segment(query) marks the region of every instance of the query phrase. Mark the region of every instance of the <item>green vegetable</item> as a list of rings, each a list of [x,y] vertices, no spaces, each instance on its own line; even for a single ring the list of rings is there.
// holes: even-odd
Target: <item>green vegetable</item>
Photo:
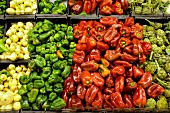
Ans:
[[[155,78],[158,82],[159,84],[165,88],[170,89],[170,82],[166,82],[162,80],[155,76]]]
[[[58,56],[55,54],[51,54],[50,57],[50,61],[53,63],[58,61]]]
[[[54,92],[58,93],[58,94],[62,93],[63,89],[63,85],[60,83],[58,83],[54,85]]]
[[[55,84],[59,82],[63,82],[63,79],[57,75],[51,74],[49,78],[48,77],[48,82],[51,84]]]
[[[30,91],[31,91],[32,88],[33,90],[33,83],[31,82],[30,81],[27,85],[27,90]]]
[[[166,72],[170,73],[170,62],[166,62],[164,66],[166,66],[164,68]]]
[[[5,69],[4,69],[0,71],[0,75],[3,74],[4,74],[8,77],[11,76],[9,72],[10,71],[8,71]]]
[[[37,110],[36,111],[40,110],[40,106],[36,103],[33,103],[32,106],[33,110]]]
[[[151,72],[151,74],[154,74],[156,71],[157,67],[155,62],[148,62],[146,66],[145,64],[145,72]]]
[[[46,65],[46,60],[42,57],[40,55],[36,55],[36,59],[34,60],[37,66],[41,68],[45,67]]]
[[[168,98],[170,97],[170,89],[165,89],[164,95],[167,99]]]
[[[41,76],[44,78],[48,78],[50,76],[51,72],[51,67],[45,67],[42,69],[43,71]]]
[[[64,100],[60,98],[57,98],[57,99],[53,101],[51,106],[50,109],[51,110],[55,110],[60,109],[66,106],[66,104]]]
[[[157,68],[157,74],[160,79],[165,79],[167,76],[167,74],[165,70],[159,66],[158,62],[157,61],[156,59],[155,62],[157,66],[158,70]]]
[[[63,78],[66,78],[70,75],[71,71],[71,66],[66,66],[64,69],[64,70],[61,74]]]
[[[63,39],[62,41],[61,39],[61,43],[63,47],[68,47],[69,45],[69,41],[67,39]]]
[[[155,23],[150,21],[147,19],[145,19],[148,23],[156,29],[158,29],[162,28],[162,24],[160,23],[155,22]]]
[[[39,88],[37,89],[44,87],[44,81],[42,80],[34,80],[34,88]]]
[[[54,27],[56,31],[60,31],[60,24],[54,24]]]
[[[43,23],[42,21],[38,21],[40,22],[36,23],[35,28],[38,29],[42,27]],[[42,3],[41,2],[41,4],[42,4]]]
[[[157,105],[156,105],[158,109],[168,109],[168,104],[167,99],[163,96],[157,101]]]
[[[52,74],[59,75],[61,74],[61,70],[53,70]]]
[[[39,105],[43,105],[43,104],[47,99],[47,95],[45,95],[39,94],[36,100],[36,101]]]
[[[28,97],[26,96],[22,96],[22,98],[20,102],[21,104],[22,109],[26,110],[30,109],[30,106],[28,101]]]
[[[27,90],[27,86],[26,85],[22,85],[18,91],[18,92],[19,95],[23,95],[27,93],[28,91]]]
[[[36,99],[38,95],[39,91],[38,89],[32,89],[31,91],[27,93],[29,103],[30,102],[31,103],[35,102]]]
[[[34,60],[31,60],[28,64],[28,68],[33,69],[35,68],[36,64]]]
[[[30,77],[26,75],[22,76],[19,78],[19,80],[22,86],[23,85],[29,83],[30,79]]]
[[[149,99],[148,98],[145,106],[145,108],[155,108],[157,104],[155,100],[152,98]]]
[[[52,92],[49,94],[49,101],[54,101],[52,100],[56,99],[57,95],[56,93]]]
[[[30,52],[34,52],[35,50],[35,46],[31,44],[29,44],[28,47],[28,51]]]
[[[47,82],[46,80],[45,84],[45,88],[47,92],[52,92],[53,90],[53,86],[50,85],[48,80]]]
[[[45,111],[50,109],[51,103],[51,101],[50,103],[47,99],[42,106],[42,107]]]
[[[41,78],[38,74],[38,73],[34,71],[34,72],[31,73],[30,76],[31,81],[36,80],[41,80]]]

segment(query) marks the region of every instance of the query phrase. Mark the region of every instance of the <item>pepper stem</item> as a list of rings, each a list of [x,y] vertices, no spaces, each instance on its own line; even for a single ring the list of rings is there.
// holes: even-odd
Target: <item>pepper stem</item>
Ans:
[[[131,87],[135,86],[135,83],[134,82],[130,82],[130,86],[133,86]]]
[[[126,31],[122,31],[122,34],[126,34]]]
[[[101,31],[103,29],[99,27],[98,30],[99,31]]]
[[[90,82],[91,81],[86,81],[86,84],[89,84]]]

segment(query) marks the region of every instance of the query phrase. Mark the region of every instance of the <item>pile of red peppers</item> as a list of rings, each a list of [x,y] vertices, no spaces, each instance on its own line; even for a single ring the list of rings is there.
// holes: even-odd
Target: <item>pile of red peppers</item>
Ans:
[[[140,68],[135,65],[138,63],[143,64],[146,60],[146,56],[150,54],[152,50],[151,44],[142,40],[143,36],[142,35],[143,26],[138,23],[135,23],[133,18],[131,17],[125,19],[124,23],[116,18],[112,17],[104,17],[100,19],[100,22],[96,21],[80,21],[74,28],[74,38],[78,40],[78,42],[76,46],[76,50],[73,55],[74,66],[72,68],[72,72],[68,78],[64,82],[64,89],[62,97],[67,104],[66,108],[74,108],[84,110],[85,108],[92,109],[98,109],[103,108],[109,110],[116,108],[133,108],[138,107],[140,108],[145,106],[147,98],[154,98],[164,92],[164,88],[157,84],[152,84],[152,76],[150,72],[145,72]]]
[[[69,7],[70,7],[72,12],[77,15],[81,13],[82,12],[86,12],[86,14],[90,14],[94,12],[97,6],[99,5],[100,14],[105,15],[109,15],[114,14],[121,15],[125,12],[124,11],[128,10],[128,0],[118,0],[114,1],[110,0],[69,0],[68,3]]]

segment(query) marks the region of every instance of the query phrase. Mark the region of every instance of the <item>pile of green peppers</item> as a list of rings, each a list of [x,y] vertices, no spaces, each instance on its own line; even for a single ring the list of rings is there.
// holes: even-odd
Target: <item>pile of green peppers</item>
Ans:
[[[4,26],[2,25],[0,25],[0,39],[2,39],[4,34]]]
[[[7,6],[6,5],[6,0],[0,0],[0,15],[4,14],[6,11]]]
[[[66,12],[66,5],[61,1],[63,0],[57,0],[53,3],[48,0],[41,0],[41,2],[39,2],[40,15],[41,14],[65,14]]]
[[[76,45],[73,41],[73,28],[70,26],[65,25],[67,24],[55,24],[50,21],[45,19],[43,22],[41,21],[38,22],[33,29],[30,30],[28,34],[28,39],[29,44],[28,49],[30,52],[34,52],[36,54],[36,58],[30,62],[29,62],[28,66],[32,71],[30,75],[31,76],[24,76],[20,77],[20,82],[22,85],[18,92],[22,97],[21,103],[22,109],[29,110],[33,109],[34,110],[54,110],[63,108],[66,104],[64,100],[60,98],[63,88],[64,79],[68,77],[71,72],[71,67],[73,64],[72,58],[74,50]]]

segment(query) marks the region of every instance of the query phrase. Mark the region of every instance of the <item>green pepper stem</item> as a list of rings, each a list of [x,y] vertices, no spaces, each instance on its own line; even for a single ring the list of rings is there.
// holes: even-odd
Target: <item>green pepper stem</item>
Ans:
[[[130,86],[133,86],[131,87],[135,86],[135,83],[134,82],[130,82]]]
[[[89,84],[90,82],[91,81],[86,81],[86,84]]]

